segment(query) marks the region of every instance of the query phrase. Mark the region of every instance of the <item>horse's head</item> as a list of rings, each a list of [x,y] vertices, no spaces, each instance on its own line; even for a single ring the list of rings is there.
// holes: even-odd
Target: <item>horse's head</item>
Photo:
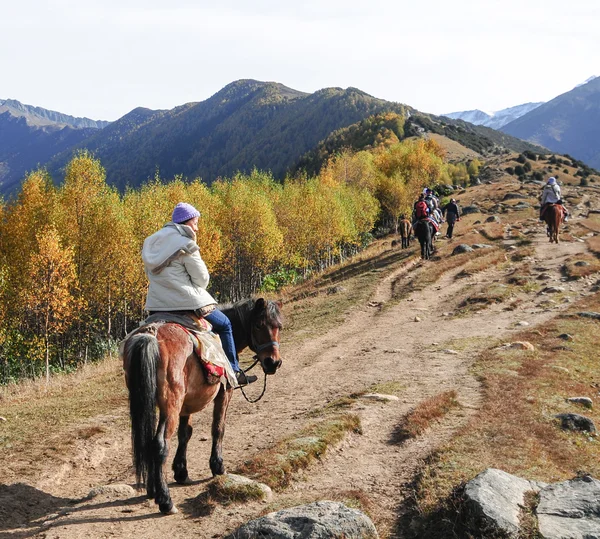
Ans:
[[[282,361],[279,349],[280,331],[282,328],[282,316],[280,311],[281,303],[273,301],[267,301],[262,298],[258,298],[255,303],[251,313],[250,336],[250,347],[255,353],[262,366],[263,370],[266,374],[274,374],[281,365]]]

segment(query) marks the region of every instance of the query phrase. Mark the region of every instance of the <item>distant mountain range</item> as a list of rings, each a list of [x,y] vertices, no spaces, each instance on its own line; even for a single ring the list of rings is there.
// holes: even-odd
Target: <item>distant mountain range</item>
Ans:
[[[600,77],[592,76],[571,90],[545,103],[527,103],[492,113],[475,110],[450,113],[443,116],[459,119],[477,125],[482,125],[501,130],[508,134],[547,148],[557,153],[570,155],[584,162],[593,168],[600,169]]]
[[[0,99],[0,193],[6,193],[18,186],[27,171],[46,163],[55,155],[77,145],[99,130],[107,126],[110,122],[96,121],[85,118],[77,118],[57,112],[22,104],[18,101],[10,99],[6,100]]]
[[[449,113],[443,115],[449,118],[462,120],[477,125],[481,125],[495,129],[500,129],[509,123],[533,110],[544,103],[540,102],[538,103],[528,103],[511,107],[494,112],[488,113],[477,109],[473,110]]]
[[[112,123],[73,117],[8,100],[0,101],[0,192],[6,195],[17,190],[26,172],[40,165],[46,166],[56,181],[62,181],[65,165],[78,149],[87,148],[100,159],[107,172],[107,181],[122,190],[127,186],[136,187],[154,177],[157,170],[163,179],[180,175],[188,179],[199,177],[209,183],[220,177],[230,177],[239,171],[248,173],[253,167],[271,171],[277,179],[309,162],[311,172],[316,171],[325,157],[350,140],[357,140],[353,134],[365,128],[377,139],[377,129],[384,128],[402,137],[432,132],[444,135],[482,154],[497,152],[499,148],[514,151],[543,151],[538,147],[503,132],[461,120],[425,114],[405,105],[376,98],[356,88],[328,88],[309,94],[291,89],[279,83],[241,80],[230,84],[205,101],[185,104],[170,110],[153,110],[138,108]],[[397,115],[398,121],[386,126],[371,122],[346,133],[347,128],[381,114]],[[521,121],[549,104],[543,104],[521,116]],[[575,89],[586,95],[592,82]],[[544,144],[544,138],[527,138],[538,144]],[[508,117],[513,106],[500,116]]]
[[[596,169],[600,169],[600,77],[594,77],[588,82],[578,86],[572,90],[557,97],[504,126],[502,130],[509,134],[548,148],[557,153],[568,154]]]

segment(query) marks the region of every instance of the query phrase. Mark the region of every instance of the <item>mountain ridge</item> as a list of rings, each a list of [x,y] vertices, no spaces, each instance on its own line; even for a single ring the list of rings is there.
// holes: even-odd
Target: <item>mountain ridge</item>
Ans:
[[[588,82],[577,86],[571,90],[560,95],[504,126],[502,130],[511,135],[546,147],[557,153],[568,154],[586,163],[593,168],[600,168],[600,77],[595,77]]]

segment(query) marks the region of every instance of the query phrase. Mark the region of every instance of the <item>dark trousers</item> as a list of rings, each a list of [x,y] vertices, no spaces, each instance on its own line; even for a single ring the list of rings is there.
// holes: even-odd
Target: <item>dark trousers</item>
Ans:
[[[447,223],[448,227],[446,236],[449,238],[452,238],[453,231],[455,223],[455,221],[453,220],[448,220]]]

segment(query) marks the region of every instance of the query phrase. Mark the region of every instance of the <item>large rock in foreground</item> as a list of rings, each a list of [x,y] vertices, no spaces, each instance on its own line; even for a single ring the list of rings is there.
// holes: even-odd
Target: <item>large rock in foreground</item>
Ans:
[[[262,537],[273,539],[330,539],[334,538],[355,539],[375,539],[379,537],[372,522],[363,512],[349,508],[340,502],[321,501],[309,504],[279,511],[249,522],[243,525],[225,539],[251,539]]]
[[[465,496],[467,509],[474,519],[481,522],[484,527],[492,532],[497,531],[509,537],[517,538],[520,530],[519,523],[521,508],[524,504],[525,493],[531,491],[537,492],[544,486],[539,483],[523,479],[498,469],[489,468],[467,483],[465,487]]]
[[[583,539],[600,538],[600,481],[590,477],[583,477],[559,483],[549,485],[540,492],[540,499],[537,509],[539,532],[544,539]]]

